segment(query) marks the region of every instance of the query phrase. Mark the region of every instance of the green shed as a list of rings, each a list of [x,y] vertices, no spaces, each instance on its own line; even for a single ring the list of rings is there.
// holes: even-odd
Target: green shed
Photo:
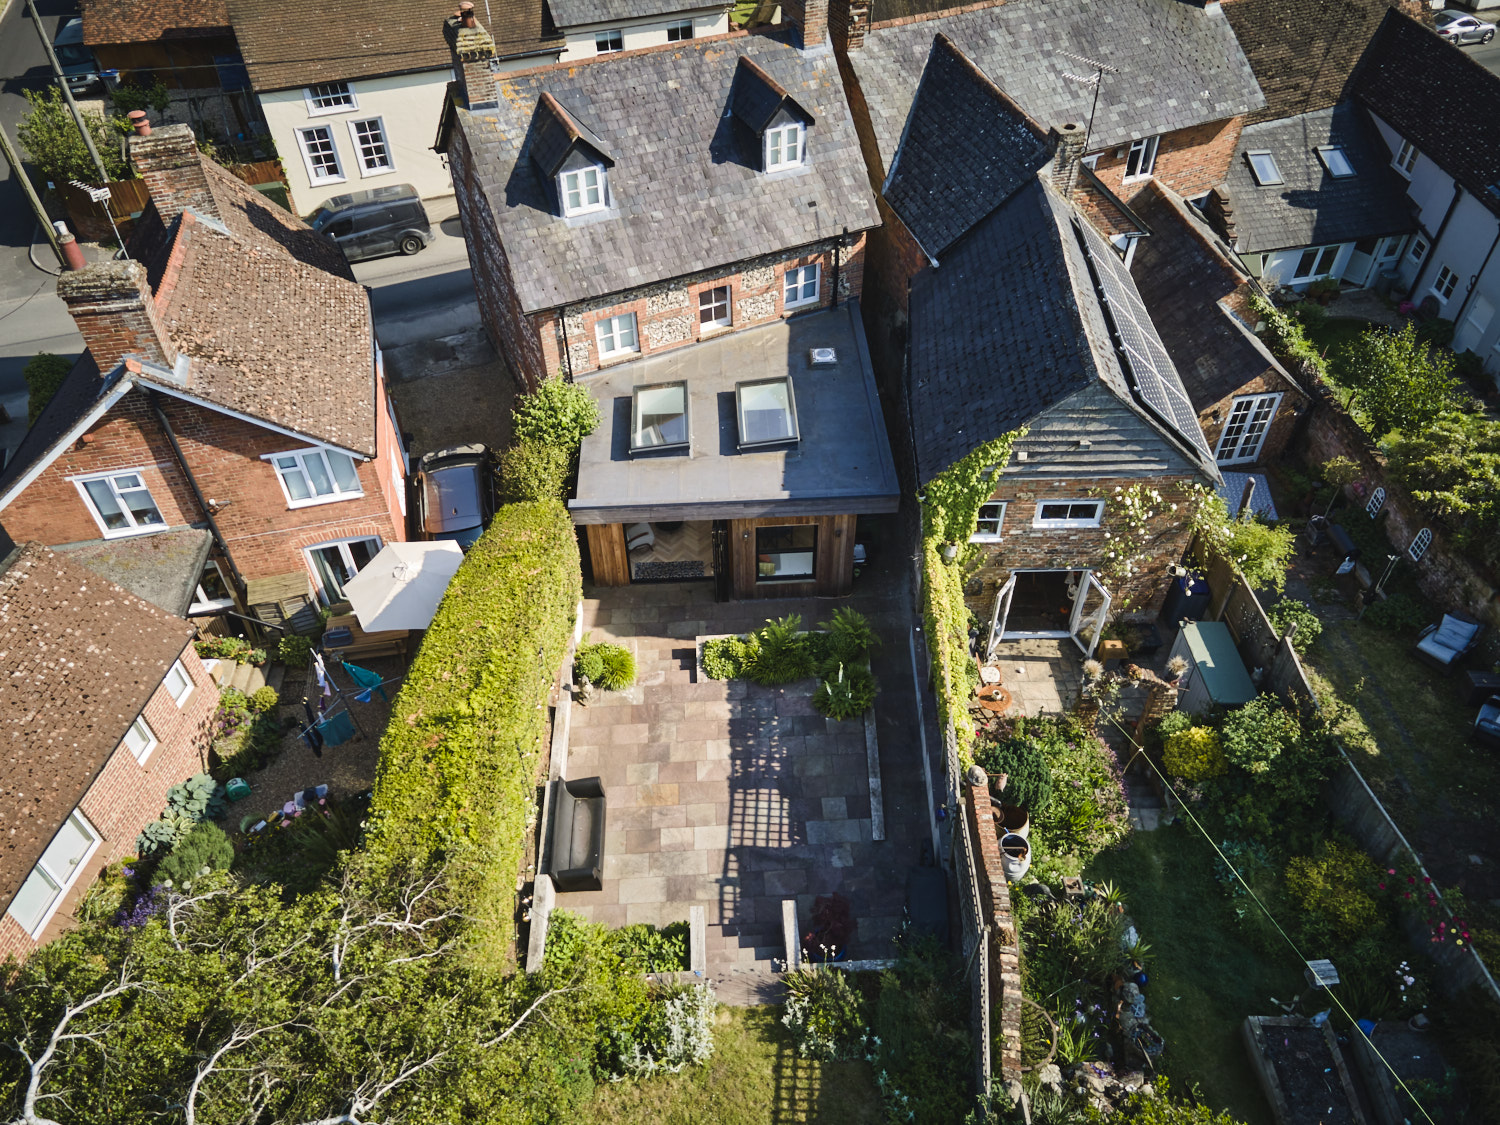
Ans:
[[[1220,622],[1190,622],[1184,624],[1172,648],[1171,656],[1181,656],[1187,661],[1188,669],[1179,682],[1178,708],[1197,715],[1215,706],[1225,707],[1236,706],[1252,700],[1257,693],[1239,655],[1227,626]]]

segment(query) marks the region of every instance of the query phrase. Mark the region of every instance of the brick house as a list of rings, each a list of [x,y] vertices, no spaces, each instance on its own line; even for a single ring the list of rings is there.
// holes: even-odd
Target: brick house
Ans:
[[[1077,204],[1127,252],[1142,231],[1129,212],[1129,199],[1154,177],[1189,199],[1199,199],[1223,181],[1245,115],[1265,105],[1255,78],[1217,2],[1197,4],[1180,0],[1091,0],[1067,4],[1028,0],[955,6],[916,0],[832,0],[828,17],[872,183],[884,186],[905,134],[921,80],[940,34],[979,73],[1049,131],[1071,123],[1085,132],[1085,171],[1074,178]],[[872,336],[898,356],[906,322],[908,283],[927,258],[880,196],[882,230],[872,239],[867,324]],[[895,373],[881,371],[884,386]]]
[[[451,163],[483,321],[523,386],[559,375],[588,387],[602,406],[603,425],[584,444],[573,515],[585,531],[594,582],[605,585],[669,578],[715,577],[725,598],[844,594],[852,579],[856,515],[895,510],[899,496],[858,311],[866,234],[877,218],[831,51],[804,51],[793,28],[700,38],[510,75],[492,73],[490,35],[470,15],[445,25],[459,73],[438,138]]]
[[[338,600],[344,582],[386,542],[405,539],[405,461],[385,384],[367,298],[334,246],[198,153],[188,126],[177,125],[132,138],[131,156],[153,196],[132,247],[137,259],[95,265],[60,277],[58,287],[88,346],[0,476],[0,521],[13,538],[62,545],[145,536],[191,526],[211,531],[215,545],[190,612],[206,614],[261,604],[268,585],[280,604]]]
[[[1135,197],[1133,208],[1153,233],[1139,242],[1130,269],[1145,306],[1180,377],[1204,435],[1221,469],[1242,469],[1270,462],[1279,457],[1310,400],[1304,388],[1271,354],[1252,329],[1258,319],[1248,304],[1261,290],[1239,259],[1206,223],[1200,211],[1163,184],[1154,181]],[[1226,498],[1235,511],[1242,496],[1231,492]]]
[[[0,922],[0,956],[24,957],[67,927],[82,892],[104,866],[133,853],[137,833],[162,812],[169,788],[204,769],[219,692],[191,645],[192,625],[151,605],[35,542],[8,550],[0,561],[0,642],[7,688],[0,701],[8,743],[0,776],[0,873],[7,910]]]

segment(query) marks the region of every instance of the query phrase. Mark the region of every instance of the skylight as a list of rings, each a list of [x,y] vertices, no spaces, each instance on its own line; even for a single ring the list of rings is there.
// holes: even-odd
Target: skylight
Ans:
[[[1352,177],[1357,173],[1341,147],[1337,146],[1321,146],[1316,150],[1330,174],[1336,178]]]
[[[688,446],[689,440],[688,398],[684,381],[635,387],[632,394],[632,417],[631,452],[665,450]]]
[[[1264,186],[1282,184],[1284,181],[1273,156],[1269,151],[1246,152],[1252,171],[1258,184]]]
[[[772,379],[738,383],[736,389],[739,437],[739,446],[743,448],[794,441],[799,437],[797,424],[795,402],[790,377],[779,377]]]

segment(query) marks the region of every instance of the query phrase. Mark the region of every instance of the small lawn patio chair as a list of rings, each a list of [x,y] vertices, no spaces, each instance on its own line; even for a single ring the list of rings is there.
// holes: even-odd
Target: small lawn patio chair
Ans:
[[[1440,624],[1428,626],[1419,636],[1416,648],[1418,657],[1433,667],[1445,671],[1454,669],[1475,648],[1483,628],[1482,624],[1462,615],[1445,614]]]
[[[1492,696],[1481,708],[1475,721],[1472,734],[1473,740],[1480,745],[1493,749],[1500,749],[1500,696]]]

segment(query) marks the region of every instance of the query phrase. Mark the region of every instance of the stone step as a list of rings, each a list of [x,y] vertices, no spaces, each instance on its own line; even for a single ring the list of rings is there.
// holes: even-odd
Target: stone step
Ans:
[[[266,684],[265,676],[259,667],[243,663],[235,663],[229,675],[221,683],[221,687],[235,688],[248,696]]]
[[[269,664],[264,670],[265,674],[266,685],[271,687],[278,692],[278,696],[281,694],[287,670],[283,664]]]

